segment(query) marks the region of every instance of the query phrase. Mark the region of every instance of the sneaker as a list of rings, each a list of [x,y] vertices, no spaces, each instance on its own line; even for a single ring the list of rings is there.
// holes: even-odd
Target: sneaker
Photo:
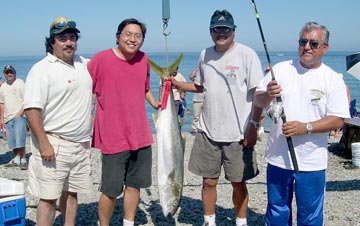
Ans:
[[[21,162],[20,165],[20,170],[27,170],[28,168],[27,162]]]
[[[11,160],[10,161],[10,162],[6,164],[5,163],[5,167],[17,167],[21,164],[15,163],[15,158]]]
[[[216,224],[211,224],[207,221],[205,221],[202,226],[216,226]]]

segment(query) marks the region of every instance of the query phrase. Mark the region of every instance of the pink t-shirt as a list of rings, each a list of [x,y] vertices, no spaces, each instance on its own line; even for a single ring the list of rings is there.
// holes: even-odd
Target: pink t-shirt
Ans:
[[[93,91],[96,95],[97,99],[93,139],[93,147],[99,148],[103,154],[112,154],[130,150],[136,150],[151,145],[153,142],[150,125],[146,113],[145,96],[147,91],[149,91],[150,70],[146,54],[139,51],[131,61],[120,60],[113,52],[111,48],[97,53],[91,60],[87,66],[93,80]]]

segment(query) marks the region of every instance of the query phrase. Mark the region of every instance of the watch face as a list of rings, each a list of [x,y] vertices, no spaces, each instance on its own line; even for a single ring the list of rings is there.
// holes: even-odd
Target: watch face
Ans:
[[[307,125],[306,123],[306,128],[309,134],[310,133],[312,132],[312,125],[313,124],[309,123]]]

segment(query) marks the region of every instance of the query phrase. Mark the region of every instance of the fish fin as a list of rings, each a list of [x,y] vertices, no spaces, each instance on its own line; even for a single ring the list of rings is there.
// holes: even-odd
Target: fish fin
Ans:
[[[181,139],[183,147],[183,153],[185,153],[186,145],[186,137],[184,136],[182,136],[182,139]]]
[[[149,58],[148,57],[148,61],[151,67],[156,73],[157,74],[158,74],[160,78],[165,79],[166,79],[167,75],[166,75],[162,72],[164,72],[164,69],[162,68],[157,64]]]
[[[176,70],[178,67],[182,59],[183,55],[183,53],[181,53],[177,58],[168,68],[168,70],[170,73],[169,75],[175,71],[176,71]]]
[[[149,58],[148,57],[148,61],[152,69],[158,74],[160,78],[165,79],[167,79],[170,75],[172,73],[177,69],[182,59],[183,55],[183,53],[181,53],[176,59],[169,67],[165,67],[163,68],[157,64]]]
[[[155,125],[157,120],[157,115],[153,114],[152,113],[152,118]]]

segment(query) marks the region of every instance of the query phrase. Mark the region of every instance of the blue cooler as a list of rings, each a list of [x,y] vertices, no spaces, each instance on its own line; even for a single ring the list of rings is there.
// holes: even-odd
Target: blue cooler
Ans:
[[[17,225],[21,226],[25,225],[26,207],[26,203],[24,193],[24,187],[23,183],[17,181],[9,180],[5,178],[0,178],[0,226],[13,226]]]

